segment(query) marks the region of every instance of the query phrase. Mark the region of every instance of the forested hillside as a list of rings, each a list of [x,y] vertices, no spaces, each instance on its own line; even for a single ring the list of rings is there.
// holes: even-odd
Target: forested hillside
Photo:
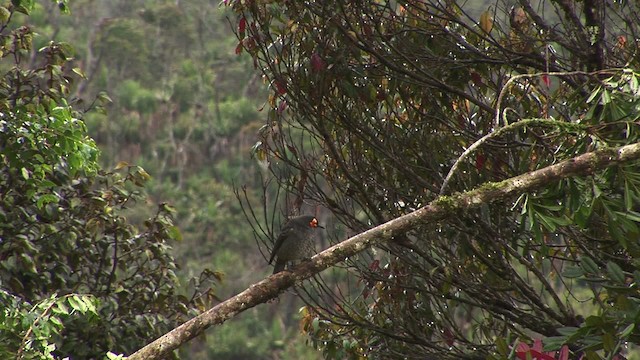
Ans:
[[[90,109],[92,99],[105,93],[113,101],[105,106],[105,114],[92,110],[85,115],[88,131],[102,151],[101,163],[108,168],[122,161],[141,166],[151,175],[145,202],[134,205],[126,215],[134,223],[144,220],[159,203],[167,202],[176,209],[175,220],[183,240],[173,245],[177,263],[181,265],[184,275],[195,276],[206,268],[220,273],[224,279],[214,289],[216,298],[226,298],[270,272],[257,245],[233,190],[244,185],[255,201],[262,196],[262,170],[250,151],[255,142],[257,130],[264,122],[265,85],[251,58],[238,56],[235,51],[237,41],[228,18],[232,13],[216,2],[206,1],[177,2],[173,1],[73,1],[71,15],[58,15],[54,22],[46,15],[42,20],[45,26],[53,39],[70,42],[77,48],[76,62],[87,76],[72,93]],[[299,304],[287,296],[282,305],[274,304],[272,311],[249,314],[202,339],[187,358],[269,358],[288,347],[285,358],[300,357],[286,338],[298,338],[296,321]],[[54,4],[42,13],[56,14]],[[302,340],[297,346],[304,348]]]
[[[251,155],[258,128],[264,123],[265,86],[251,59],[235,54],[237,40],[228,19],[231,12],[213,1],[76,1],[60,3],[53,1],[24,1],[22,6],[5,7],[11,14],[9,28],[30,27],[33,43],[25,51],[24,59],[20,64],[25,70],[39,66],[40,50],[54,41],[62,43],[63,56],[72,60],[60,66],[61,75],[74,80],[66,85],[64,96],[86,125],[88,134],[100,151],[95,167],[133,174],[125,190],[138,190],[140,195],[121,194],[117,216],[136,227],[144,227],[150,219],[157,219],[156,209],[164,209],[161,215],[173,220],[169,226],[173,240],[152,251],[168,252],[173,257],[169,274],[181,280],[174,290],[185,307],[173,309],[192,315],[197,308],[201,309],[233,294],[271,271],[259,250],[233,189],[246,186],[248,196],[257,201],[262,195],[262,175],[265,171]],[[291,296],[285,296],[272,310],[248,314],[182,350],[185,358],[288,358],[313,357],[315,350],[305,347],[297,325],[299,303]],[[158,326],[156,330],[143,337],[115,346],[115,338],[99,349],[131,352],[170,328]],[[207,292],[197,295],[196,302],[189,303],[194,289]],[[12,65],[12,58],[6,58],[2,68],[8,70]],[[214,287],[206,291],[211,280],[215,280]],[[56,291],[43,289],[42,295]],[[77,351],[75,359],[84,356]]]

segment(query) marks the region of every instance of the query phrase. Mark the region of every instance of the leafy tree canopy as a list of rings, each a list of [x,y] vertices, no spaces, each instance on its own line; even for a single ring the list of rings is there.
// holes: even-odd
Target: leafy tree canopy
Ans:
[[[99,152],[93,140],[88,136],[81,112],[70,105],[67,99],[74,81],[82,71],[72,67],[72,48],[69,44],[53,42],[39,49],[33,49],[34,30],[26,24],[15,28],[12,21],[22,14],[27,15],[34,9],[35,1],[13,1],[8,5],[0,6],[0,51],[3,75],[0,81],[0,210],[0,297],[3,307],[0,311],[0,358],[49,358],[67,356],[74,358],[101,358],[109,351],[130,352],[171,328],[179,321],[201,309],[210,292],[205,290],[218,275],[206,272],[193,281],[194,297],[188,298],[176,274],[177,266],[170,252],[170,240],[179,240],[181,236],[172,219],[173,209],[163,203],[141,227],[134,227],[123,215],[125,209],[144,198],[140,190],[150,176],[141,168],[121,162],[112,173],[103,171],[98,164]],[[58,2],[58,7],[66,12],[66,2]]]
[[[270,85],[269,112],[254,154],[266,162],[280,186],[299,200],[288,205],[299,208],[303,203],[326,208],[339,223],[335,228],[358,232],[416,209],[441,196],[532,171],[590,151],[637,142],[640,101],[637,43],[639,16],[637,3],[599,1],[519,1],[513,6],[497,0],[480,10],[458,1],[225,1],[236,12],[237,52],[250,54]],[[561,350],[560,357],[614,358],[640,339],[637,327],[639,263],[640,179],[637,164],[611,167],[592,176],[551,182],[540,191],[523,194],[512,202],[457,214],[435,226],[422,226],[344,263],[344,267],[307,285],[302,293],[308,303],[303,327],[328,358],[424,358],[443,359],[526,358],[550,350]]]

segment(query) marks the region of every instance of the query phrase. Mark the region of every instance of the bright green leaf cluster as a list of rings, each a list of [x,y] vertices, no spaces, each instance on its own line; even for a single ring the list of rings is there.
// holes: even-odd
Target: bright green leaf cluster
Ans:
[[[51,340],[56,336],[60,336],[64,328],[64,322],[75,317],[82,317],[97,325],[98,315],[97,311],[98,303],[95,297],[88,295],[71,295],[59,296],[54,294],[34,304],[26,302],[20,298],[0,289],[0,297],[3,307],[0,311],[0,330],[3,340],[0,344],[0,356],[7,359],[16,357],[22,359],[55,359],[54,353],[57,345]]]

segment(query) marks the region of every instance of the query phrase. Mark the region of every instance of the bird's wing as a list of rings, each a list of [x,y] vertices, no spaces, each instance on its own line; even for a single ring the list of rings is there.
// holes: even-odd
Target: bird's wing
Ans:
[[[282,245],[284,241],[289,235],[292,232],[293,228],[290,224],[287,224],[282,230],[277,239],[272,250],[271,255],[269,260],[269,264],[271,264],[275,257],[279,249]]]

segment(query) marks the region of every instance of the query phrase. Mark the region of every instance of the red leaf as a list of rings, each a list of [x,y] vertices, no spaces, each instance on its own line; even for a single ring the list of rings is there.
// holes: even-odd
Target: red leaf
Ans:
[[[275,88],[278,95],[282,95],[287,93],[287,89],[286,85],[283,81],[279,80],[275,80],[274,83]]]
[[[243,47],[242,41],[240,41],[236,47],[235,50],[235,54],[239,55],[240,54],[242,53]]]
[[[443,334],[444,339],[446,344],[449,346],[453,346],[455,338],[452,332],[448,329],[444,329]]]
[[[527,354],[530,355],[532,360],[556,360],[553,356],[545,354],[535,350],[530,350],[527,352],[516,352],[516,356],[520,359],[525,360],[527,359]]]
[[[516,356],[519,358],[517,359],[526,360],[528,354],[532,360],[557,360],[552,356],[544,353],[531,349],[526,352],[516,352]]]
[[[242,40],[243,46],[248,50],[246,51],[252,52],[256,47],[256,42],[253,37],[249,37]]]
[[[239,22],[238,26],[238,30],[241,35],[241,37],[244,37],[244,35],[246,28],[246,18],[242,17]]]
[[[469,74],[471,75],[471,79],[474,84],[478,86],[482,86],[484,85],[483,80],[480,74],[474,71],[473,71]]]
[[[373,32],[371,27],[367,24],[363,24],[363,31],[365,35],[369,36],[373,35]]]
[[[533,347],[529,347],[526,343],[521,342],[517,344],[516,349],[516,355],[518,359],[525,360],[529,357],[530,359],[535,360],[557,360],[554,356],[549,354],[554,354],[553,352],[547,353],[543,353],[543,345],[541,339],[535,339],[534,342]],[[568,348],[567,351],[567,355],[568,357]]]
[[[548,89],[550,86],[550,79],[548,75],[544,74],[543,76],[542,74],[542,78],[543,82],[547,87]]]
[[[287,104],[286,100],[281,100],[279,104],[276,111],[278,114],[282,114],[286,109],[287,108]]]
[[[374,260],[369,266],[369,270],[373,271],[377,271],[379,268],[379,260]]]
[[[527,343],[519,342],[516,347],[516,352],[519,353],[527,353],[530,349],[530,348]]]
[[[477,170],[481,170],[483,168],[486,161],[486,156],[485,156],[481,153],[477,153],[476,156],[475,166]]]
[[[310,61],[312,70],[315,72],[320,72],[326,69],[326,63],[321,57],[318,53],[312,53]]]
[[[560,351],[557,359],[560,360],[568,360],[569,358],[569,349],[567,345],[563,345]]]
[[[532,349],[538,352],[542,352],[543,348],[542,340],[538,338],[539,339],[535,339],[534,342]]]
[[[533,350],[532,351],[532,355],[538,359],[539,360],[556,360],[554,356],[544,353]]]

